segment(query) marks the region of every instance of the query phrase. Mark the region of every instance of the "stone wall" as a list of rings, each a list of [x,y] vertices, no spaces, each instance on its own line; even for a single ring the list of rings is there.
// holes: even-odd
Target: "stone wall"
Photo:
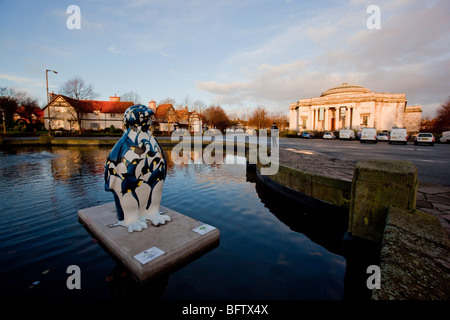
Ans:
[[[301,171],[281,164],[278,171],[275,175],[268,176],[264,179],[269,179],[278,184],[310,197],[336,206],[343,207],[348,209],[350,205],[350,200],[351,182]],[[259,170],[262,166],[258,161],[257,167]]]
[[[441,226],[438,218],[429,214],[416,210],[408,210],[390,206],[388,211],[380,255],[380,289],[373,289],[372,299],[377,300],[448,300],[450,296],[450,243]]]

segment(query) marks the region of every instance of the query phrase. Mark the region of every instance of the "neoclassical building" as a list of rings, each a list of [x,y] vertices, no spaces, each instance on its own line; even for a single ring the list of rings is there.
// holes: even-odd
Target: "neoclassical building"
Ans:
[[[298,100],[290,105],[290,130],[301,131],[305,130],[320,131],[336,131],[344,128],[358,130],[364,127],[374,127],[379,131],[386,130],[390,130],[394,127],[405,127],[410,135],[419,132],[422,110],[420,106],[407,106],[406,94],[379,93],[371,91],[365,87],[344,83],[341,85],[330,89],[323,92],[320,97],[316,97]]]

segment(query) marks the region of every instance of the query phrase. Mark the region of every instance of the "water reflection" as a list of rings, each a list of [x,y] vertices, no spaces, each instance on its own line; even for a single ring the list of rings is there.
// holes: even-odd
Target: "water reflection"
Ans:
[[[54,156],[51,162],[51,172],[54,180],[69,184],[71,180],[76,180],[85,175],[97,176],[99,177],[103,175],[104,171],[104,164],[108,154],[107,149],[101,149],[97,147],[68,147],[70,148],[53,147],[52,152]]]
[[[254,180],[244,165],[212,164],[175,165],[171,160],[171,154],[165,150],[168,166],[168,174],[163,193],[163,205],[193,218],[216,226],[222,233],[219,247],[177,270],[143,285],[139,284],[95,242],[78,222],[77,210],[113,201],[111,195],[103,190],[103,169],[110,148],[82,147],[54,148],[40,148],[0,150],[0,201],[3,205],[0,216],[4,223],[0,227],[0,258],[4,265],[0,271],[1,296],[16,297],[106,299],[118,297],[131,297],[173,299],[341,299],[344,291],[343,284],[345,261],[333,244],[337,232],[332,234],[332,225],[337,223],[332,216],[318,215],[297,203],[288,201]],[[83,288],[80,292],[70,291],[65,287],[66,269],[72,263],[81,267]],[[32,289],[28,289],[36,280],[41,282]]]
[[[309,206],[300,200],[287,197],[267,186],[257,178],[253,171],[247,171],[247,180],[255,183],[256,192],[264,205],[282,222],[294,231],[305,235],[313,241],[327,249],[329,251],[341,255],[342,253],[342,240],[348,224],[347,220],[348,212],[337,207],[327,206],[323,208],[318,206],[314,207]]]

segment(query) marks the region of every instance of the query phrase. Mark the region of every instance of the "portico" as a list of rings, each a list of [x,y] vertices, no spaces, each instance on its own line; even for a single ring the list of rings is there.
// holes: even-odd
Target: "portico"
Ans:
[[[322,93],[320,97],[301,99],[295,102],[290,105],[290,130],[301,131],[305,130],[318,131],[337,131],[344,128],[356,130],[360,130],[364,127],[374,127],[379,131],[392,129],[392,127],[403,127],[407,125],[413,129],[417,122],[420,123],[422,110],[420,106],[416,106],[406,107],[407,101],[404,94],[379,93],[373,92],[366,88],[360,86],[344,83],[340,86],[332,88]],[[414,120],[405,122],[405,114],[408,113],[408,119]]]

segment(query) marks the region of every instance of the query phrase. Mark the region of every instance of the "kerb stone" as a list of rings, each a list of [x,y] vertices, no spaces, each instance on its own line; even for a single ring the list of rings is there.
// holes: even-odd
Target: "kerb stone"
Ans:
[[[410,210],[415,209],[416,203],[416,196],[418,183],[417,176],[418,171],[416,166],[411,163],[406,161],[384,160],[369,160],[358,162],[355,168],[352,185],[350,211],[349,214],[349,232],[353,235],[367,240],[371,240],[381,242],[386,220],[387,208],[391,205]]]

